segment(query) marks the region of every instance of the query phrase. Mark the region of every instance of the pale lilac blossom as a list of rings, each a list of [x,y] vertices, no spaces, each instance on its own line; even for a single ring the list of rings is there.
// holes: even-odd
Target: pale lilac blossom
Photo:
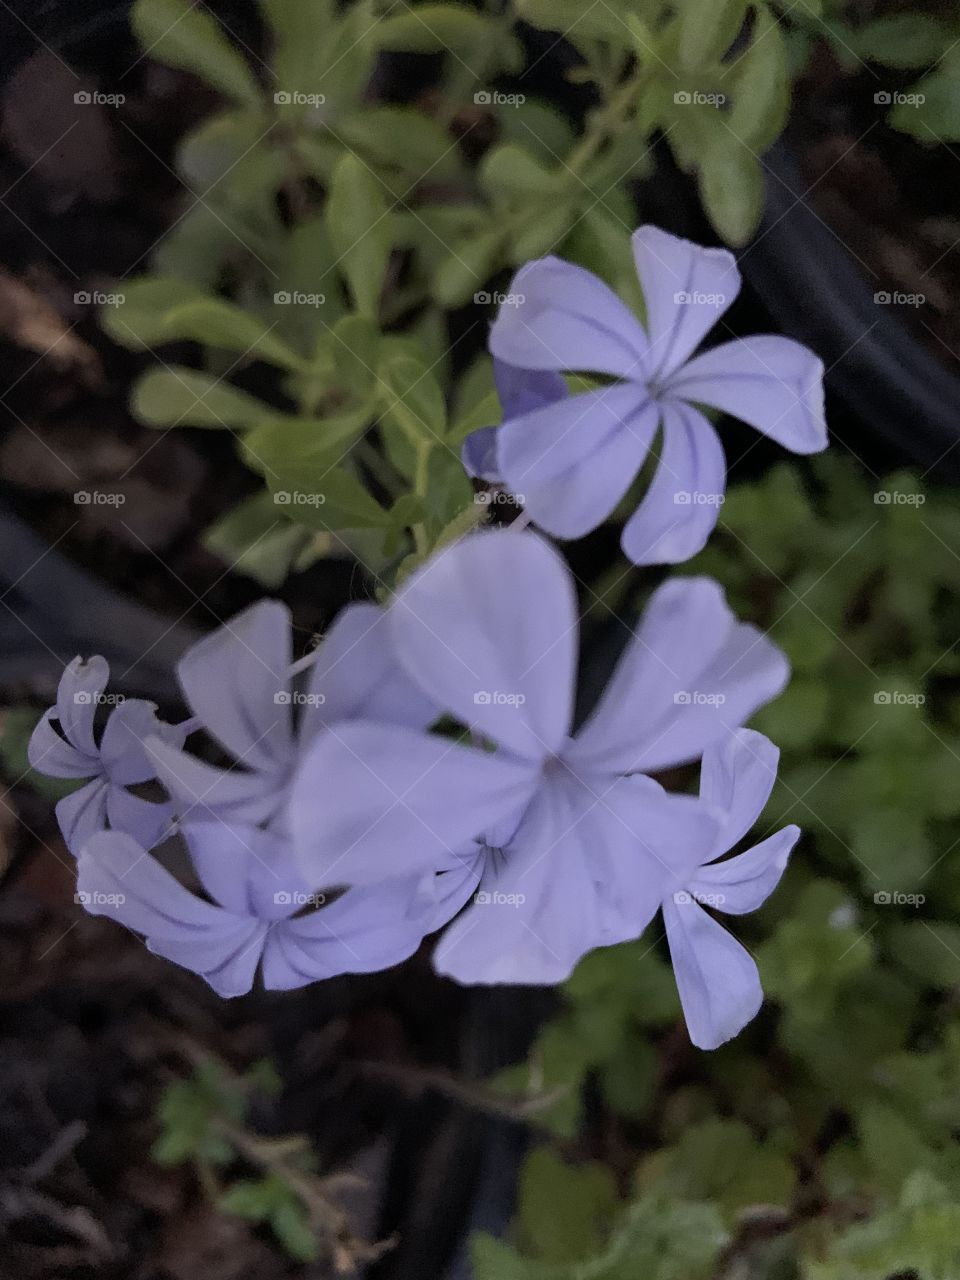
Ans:
[[[809,455],[826,447],[822,362],[803,345],[781,336],[761,335],[729,341],[696,356],[697,347],[736,299],[741,282],[734,257],[727,250],[700,247],[648,225],[633,234],[633,254],[647,309],[645,326],[605,284],[585,269],[550,256],[521,267],[510,288],[524,303],[501,308],[488,340],[495,360],[514,369],[508,395],[503,396],[504,423],[493,436],[490,428],[464,444],[467,469],[522,495],[525,508],[537,526],[560,538],[577,539],[607,520],[630,491],[662,427],[659,459],[653,478],[622,532],[623,551],[635,564],[680,563],[702,549],[715,525],[726,487],[726,466],[720,439],[699,404],[739,418],[792,452]],[[571,397],[552,393],[543,380],[567,372],[590,373],[615,381]]]

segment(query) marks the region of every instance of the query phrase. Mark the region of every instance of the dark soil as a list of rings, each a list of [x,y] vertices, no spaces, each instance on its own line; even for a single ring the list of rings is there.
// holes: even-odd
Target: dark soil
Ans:
[[[956,198],[960,173],[960,147],[922,143],[889,127],[883,118],[887,108],[874,102],[876,92],[909,91],[919,75],[876,68],[860,68],[854,73],[841,68],[826,46],[820,43],[808,71],[795,88],[788,140],[799,158],[809,191],[805,198],[859,262],[872,293],[891,296],[890,306],[951,372],[960,373],[960,211]]]

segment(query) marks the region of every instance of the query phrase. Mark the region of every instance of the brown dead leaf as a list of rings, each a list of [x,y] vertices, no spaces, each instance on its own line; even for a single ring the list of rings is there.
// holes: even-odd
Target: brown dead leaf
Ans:
[[[60,372],[74,372],[85,386],[95,390],[103,386],[103,371],[98,354],[68,326],[49,303],[21,281],[0,270],[0,332],[21,348],[39,354]]]

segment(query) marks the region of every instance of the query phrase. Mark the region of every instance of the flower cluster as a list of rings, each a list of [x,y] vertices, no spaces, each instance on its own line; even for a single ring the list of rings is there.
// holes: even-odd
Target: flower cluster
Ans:
[[[144,701],[120,701],[97,732],[109,671],[101,658],[71,663],[30,744],[30,762],[43,773],[89,781],[57,806],[64,837],[77,858],[80,901],[143,935],[151,950],[201,975],[223,996],[249,991],[259,970],[266,988],[290,988],[340,973],[382,969],[408,957],[428,934],[443,929],[433,955],[437,970],[463,983],[557,983],[592,949],[639,937],[661,911],[686,1020],[694,1043],[709,1049],[732,1037],[755,1013],[763,996],[751,955],[709,914],[751,912],[776,887],[799,831],[792,826],[727,859],[765,807],[776,775],[777,749],[745,724],[789,679],[785,657],[757,628],[736,621],[716,583],[696,576],[669,580],[655,590],[602,695],[582,723],[575,722],[578,615],[574,578],[553,545],[532,530],[487,530],[471,533],[429,557],[384,604],[350,604],[311,655],[294,662],[290,613],[278,602],[257,603],[188,650],[177,670],[190,719],[167,726]],[[624,548],[638,563],[682,559],[702,545],[716,517],[716,505],[677,502],[678,486],[723,495],[724,468],[716,433],[692,401],[736,413],[797,452],[823,447],[821,368],[813,355],[781,338],[754,338],[690,356],[739,283],[732,258],[642,227],[633,243],[646,303],[647,329],[590,273],[549,258],[529,265],[516,278],[525,305],[502,312],[490,335],[506,422],[471,435],[463,451],[468,471],[520,492],[540,529],[574,538],[603,521],[624,497],[661,426],[660,469],[624,532]],[[619,379],[593,391],[569,396],[563,373],[576,369]],[[666,772],[700,762],[698,795],[664,787]]]

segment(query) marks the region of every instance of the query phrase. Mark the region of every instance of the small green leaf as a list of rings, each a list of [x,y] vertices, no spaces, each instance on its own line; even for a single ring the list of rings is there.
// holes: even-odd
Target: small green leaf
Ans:
[[[379,301],[392,244],[392,230],[387,201],[382,184],[358,157],[346,153],[335,168],[328,193],[326,216],[329,233],[358,311],[370,320],[377,321]]]
[[[915,138],[926,146],[960,141],[960,57],[955,50],[951,56],[939,64],[935,70],[911,86],[889,113],[888,120],[893,127]]]
[[[681,65],[689,71],[716,63],[731,46],[742,28],[750,5],[750,0],[683,0],[680,10],[680,28],[678,50]]]
[[[343,529],[388,528],[391,522],[389,513],[381,507],[353,472],[344,467],[332,465],[326,468],[316,467],[313,476],[292,475],[268,476],[268,483],[278,507],[291,519],[312,529],[325,532]],[[284,481],[298,485],[295,489],[281,488]]]
[[[490,29],[490,20],[475,10],[459,3],[426,3],[412,6],[398,15],[382,17],[377,26],[376,37],[379,47],[396,52],[441,53],[453,50],[468,53],[475,50],[477,44],[486,39]]]
[[[859,57],[899,69],[919,69],[933,64],[952,46],[956,37],[950,27],[934,16],[916,11],[890,14],[868,23],[847,34],[847,42]]]
[[[723,239],[733,247],[741,247],[748,242],[756,230],[763,208],[763,179],[759,161],[748,147],[731,137],[728,141],[707,150],[700,158],[699,187],[705,208],[712,224]]]
[[[518,1193],[519,1204],[518,1235],[523,1251],[544,1262],[563,1263],[583,1260],[600,1250],[618,1204],[616,1187],[612,1172],[604,1166],[594,1163],[572,1166],[562,1161],[548,1147],[541,1147],[528,1155],[521,1172]]]
[[[436,182],[455,174],[461,166],[456,141],[434,120],[413,108],[396,106],[371,106],[349,116],[339,123],[337,131],[340,141],[375,167],[401,170],[420,181]]]
[[[205,548],[222,559],[232,571],[247,575],[268,590],[275,590],[281,586],[306,548],[311,536],[303,527],[290,523],[268,492],[260,491],[236,505],[205,531],[202,540]]]
[[[400,428],[410,441],[432,445],[443,439],[446,428],[446,411],[442,391],[432,374],[416,357],[396,356],[387,361],[378,372],[381,388],[384,421]]]
[[[208,295],[196,286],[178,278],[163,276],[145,276],[126,281],[119,285],[124,301],[118,306],[104,309],[100,317],[101,325],[114,342],[123,347],[137,351],[146,350],[169,341],[165,325],[167,314],[181,306],[207,300]]]
[[[139,379],[134,388],[131,407],[135,416],[146,425],[160,427],[253,428],[276,416],[276,411],[254,397],[207,373],[181,366],[169,366],[163,369],[150,370]]]
[[[167,313],[162,326],[167,341],[185,339],[195,341],[211,347],[258,357],[283,368],[294,370],[303,369],[304,361],[272,332],[275,325],[267,325],[243,309],[228,302],[220,300],[205,300],[177,307]]]
[[[257,105],[261,99],[260,89],[245,59],[232,45],[205,5],[184,0],[136,0],[131,13],[131,24],[145,54],[157,61],[193,72],[206,83],[243,105]]]

